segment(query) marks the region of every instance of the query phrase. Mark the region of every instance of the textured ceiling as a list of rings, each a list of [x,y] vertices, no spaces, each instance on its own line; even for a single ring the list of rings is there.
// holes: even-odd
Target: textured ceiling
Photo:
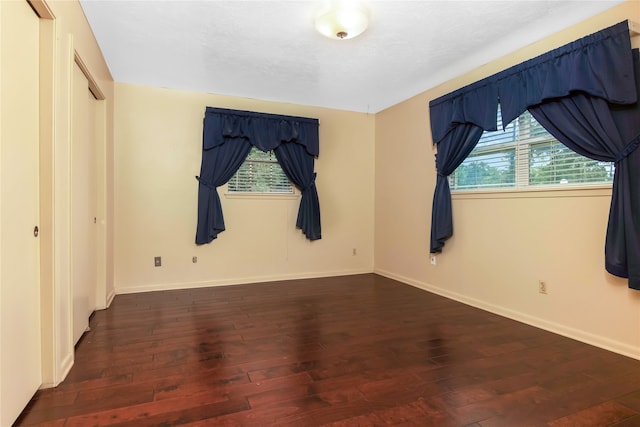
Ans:
[[[104,55],[115,81],[357,111],[375,113],[454,77],[572,25],[622,2],[618,0],[586,1],[407,1],[393,0],[365,2],[370,14],[370,27],[364,34],[351,40],[330,40],[314,32],[313,18],[323,1],[251,1],[81,0],[82,6]]]

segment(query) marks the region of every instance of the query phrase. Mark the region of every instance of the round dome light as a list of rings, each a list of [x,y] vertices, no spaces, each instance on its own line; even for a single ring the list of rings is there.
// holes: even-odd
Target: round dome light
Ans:
[[[335,4],[332,8],[323,10],[316,18],[315,22],[315,26],[318,32],[329,38],[336,39],[351,39],[361,34],[366,30],[369,21],[368,16],[363,7],[356,3],[343,3],[341,4]]]

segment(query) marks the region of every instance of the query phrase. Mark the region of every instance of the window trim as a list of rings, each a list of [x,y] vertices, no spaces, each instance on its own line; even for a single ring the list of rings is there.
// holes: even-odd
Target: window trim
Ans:
[[[507,188],[479,189],[451,190],[452,200],[493,199],[541,198],[593,197],[612,197],[612,191],[613,183],[579,183],[573,185],[569,184],[550,186],[533,186],[529,188],[521,188],[515,187]]]
[[[223,194],[225,198],[230,199],[252,199],[285,200],[294,200],[300,198],[300,192],[295,185],[292,184],[293,192],[289,193],[267,192],[235,192],[227,190],[229,185],[225,184],[225,190]]]

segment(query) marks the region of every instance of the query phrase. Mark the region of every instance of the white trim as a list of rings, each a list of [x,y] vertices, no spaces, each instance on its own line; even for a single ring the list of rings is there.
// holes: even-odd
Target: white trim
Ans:
[[[116,293],[114,289],[111,289],[107,296],[106,305],[105,309],[106,308],[109,308],[114,299],[116,295]]]
[[[608,338],[604,336],[594,334],[554,322],[551,322],[541,318],[500,306],[495,305],[451,291],[423,282],[380,269],[374,269],[374,273],[456,301],[493,313],[551,332],[586,343],[591,345],[636,359],[640,360],[640,347],[634,346]]]
[[[75,353],[68,353],[65,357],[60,364],[61,365],[54,368],[58,371],[57,372],[54,379],[55,382],[51,384],[44,384],[40,386],[41,389],[46,388],[56,387],[66,378],[74,363],[74,359]]]
[[[556,198],[579,197],[611,197],[612,193],[612,183],[606,184],[595,184],[591,185],[555,187],[551,186],[523,188],[492,189],[466,190],[452,190],[451,193],[452,200],[477,199],[497,199],[520,198]]]
[[[294,200],[300,198],[298,191],[297,193],[294,186],[294,191],[291,193],[281,193],[275,192],[269,193],[247,192],[230,192],[228,191],[224,193],[224,197],[228,199],[251,199],[280,200]]]
[[[55,375],[54,382],[50,383],[51,382],[41,384],[40,389],[53,388],[58,386],[66,377],[74,364],[74,354],[68,354],[63,361],[59,367],[55,368],[59,370],[58,375]]]
[[[371,269],[352,269],[347,270],[307,273],[299,273],[264,276],[251,276],[245,277],[193,282],[180,282],[151,284],[138,286],[134,285],[116,286],[115,294],[123,294],[170,290],[224,286],[289,280],[293,280],[317,278],[352,275],[373,273]]]

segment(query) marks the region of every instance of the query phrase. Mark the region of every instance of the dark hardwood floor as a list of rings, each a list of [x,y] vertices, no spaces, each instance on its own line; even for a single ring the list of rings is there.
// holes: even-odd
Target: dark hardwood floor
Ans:
[[[16,425],[82,426],[105,425],[130,426],[387,426],[581,426],[640,426],[640,362],[461,304],[373,274],[353,276],[135,294],[117,296],[109,309],[93,314],[91,328],[77,347],[75,364],[65,381],[56,388],[38,391]]]

